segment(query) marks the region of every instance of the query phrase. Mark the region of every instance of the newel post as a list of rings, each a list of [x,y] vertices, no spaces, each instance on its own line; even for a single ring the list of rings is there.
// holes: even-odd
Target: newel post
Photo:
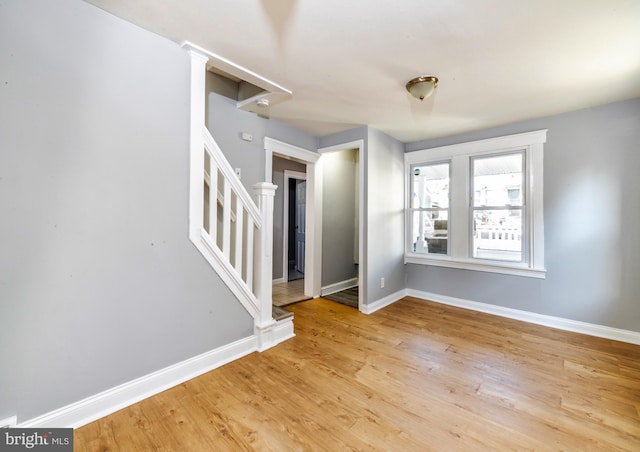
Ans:
[[[190,180],[189,207],[189,232],[191,240],[195,243],[200,241],[201,232],[203,228],[203,210],[204,200],[203,195],[204,155],[204,146],[203,129],[205,125],[206,95],[206,80],[208,57],[205,53],[189,44],[184,42],[182,47],[186,49],[190,58]]]
[[[272,277],[273,221],[274,199],[277,186],[267,182],[263,182],[254,185],[254,193],[262,219],[262,224],[257,239],[257,246],[258,260],[255,272],[257,285],[256,294],[259,303],[260,311],[255,320],[256,331],[258,338],[258,349],[263,350],[270,347],[269,343],[272,335],[272,328],[275,323],[272,316]]]

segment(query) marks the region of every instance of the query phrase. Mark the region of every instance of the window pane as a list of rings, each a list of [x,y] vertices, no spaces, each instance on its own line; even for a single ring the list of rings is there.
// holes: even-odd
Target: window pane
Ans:
[[[518,262],[522,261],[522,209],[484,210],[474,210],[473,251],[473,257],[478,258]]]
[[[496,156],[477,158],[472,159],[473,169],[473,185],[474,207],[489,206],[493,207],[506,206],[523,206],[523,152]]]
[[[449,208],[449,162],[415,166],[412,168],[413,180],[413,194],[412,207],[417,208]]]
[[[435,210],[427,211],[413,211],[413,235],[413,251],[417,253],[442,254],[448,254],[448,210]]]

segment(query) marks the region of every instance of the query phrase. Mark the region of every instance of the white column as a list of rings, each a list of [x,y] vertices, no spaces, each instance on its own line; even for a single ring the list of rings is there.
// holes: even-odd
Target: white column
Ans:
[[[277,186],[267,182],[263,182],[254,185],[254,192],[256,199],[258,208],[261,214],[262,222],[258,237],[258,249],[259,256],[257,256],[256,277],[257,286],[256,295],[258,299],[260,307],[260,312],[256,319],[256,327],[263,328],[275,323],[272,316],[272,270],[273,224],[274,196]]]
[[[204,162],[204,148],[203,129],[205,125],[205,108],[206,90],[205,86],[206,76],[206,65],[208,61],[208,57],[197,51],[189,49],[191,71],[190,78],[190,199],[189,213],[190,217],[190,235],[192,239],[199,237],[203,226],[203,207],[204,203],[203,194]],[[215,206],[217,201],[215,197],[210,197],[210,202]],[[211,193],[216,194],[216,186]]]

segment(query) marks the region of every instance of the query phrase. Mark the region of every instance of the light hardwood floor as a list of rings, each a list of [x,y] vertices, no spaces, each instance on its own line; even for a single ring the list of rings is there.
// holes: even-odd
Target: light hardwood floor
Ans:
[[[252,354],[79,429],[75,433],[76,451],[129,451],[342,450],[436,451],[521,450],[629,450],[640,451],[640,346],[633,345],[556,330],[466,310],[407,298],[369,316],[345,306],[322,299],[303,302],[287,307],[295,313],[296,337],[266,352]]]

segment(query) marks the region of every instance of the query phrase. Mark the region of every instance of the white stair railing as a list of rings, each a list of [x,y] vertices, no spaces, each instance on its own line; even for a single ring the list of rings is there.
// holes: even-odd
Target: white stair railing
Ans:
[[[259,205],[255,204],[228,162],[217,144],[207,129],[203,128],[204,155],[202,181],[203,193],[203,219],[200,235],[201,240],[210,254],[215,260],[215,264],[222,272],[223,278],[255,320],[257,325],[264,326],[273,322],[271,311],[272,302],[271,293],[271,258],[272,236],[271,232],[265,233],[272,227],[273,202],[276,186],[268,183],[257,184],[254,188]]]
[[[272,313],[272,257],[273,235],[273,209],[276,186],[266,182],[257,184],[253,187],[257,205],[252,199],[213,138],[205,126],[206,71],[211,60],[218,61],[218,57],[193,44],[183,43],[190,57],[190,168],[189,237],[196,247],[253,318],[256,347],[259,351],[265,350],[284,340],[294,336],[292,318],[275,322]]]

